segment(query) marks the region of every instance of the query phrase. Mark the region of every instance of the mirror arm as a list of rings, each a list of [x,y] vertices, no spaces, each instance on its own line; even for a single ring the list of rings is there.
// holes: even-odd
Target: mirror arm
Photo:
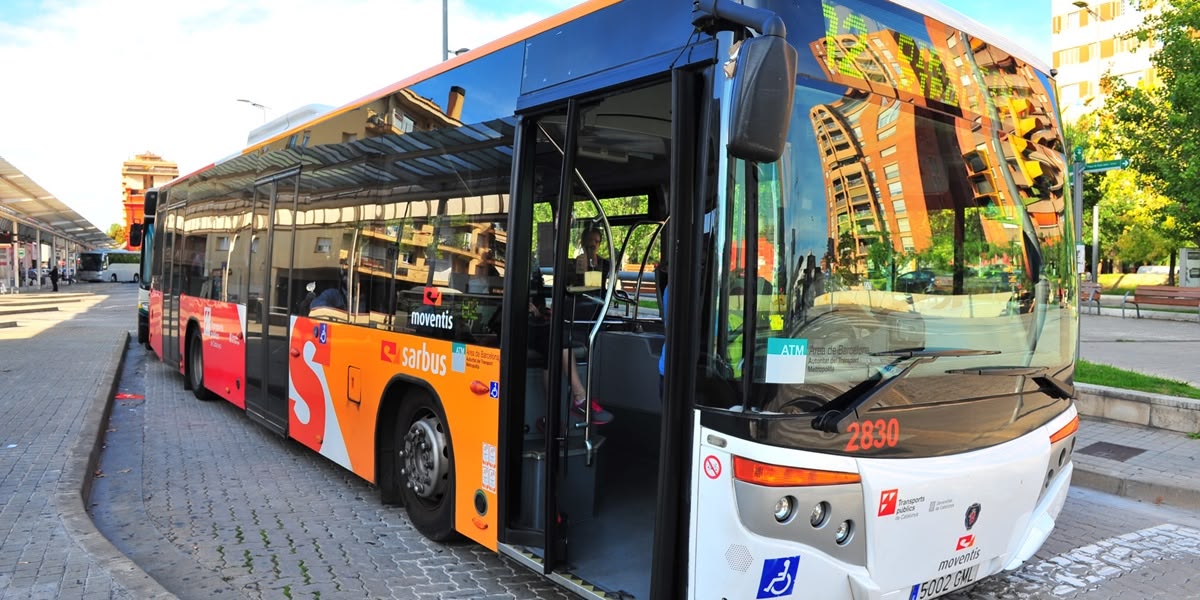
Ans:
[[[693,25],[702,29],[707,29],[715,25],[719,22],[727,22],[750,28],[764,35],[786,37],[786,28],[781,18],[772,11],[743,5],[730,0],[695,0],[693,4]]]

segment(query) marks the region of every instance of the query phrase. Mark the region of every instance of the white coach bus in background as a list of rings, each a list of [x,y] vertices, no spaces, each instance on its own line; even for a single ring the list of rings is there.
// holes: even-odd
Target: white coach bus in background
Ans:
[[[140,280],[140,253],[132,251],[111,249],[100,249],[80,253],[80,265],[78,271],[78,279],[91,282],[109,281],[114,282],[136,282]]]

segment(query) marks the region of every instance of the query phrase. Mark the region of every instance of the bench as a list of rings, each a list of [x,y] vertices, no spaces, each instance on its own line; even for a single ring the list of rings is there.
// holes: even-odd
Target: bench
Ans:
[[[1086,309],[1088,304],[1093,304],[1096,310],[1096,314],[1100,314],[1100,298],[1102,291],[1102,286],[1096,282],[1088,282],[1086,281],[1081,283],[1080,290],[1080,304]]]
[[[1200,288],[1186,288],[1170,286],[1139,286],[1132,291],[1125,294],[1122,301],[1122,318],[1127,304],[1132,304],[1136,311],[1137,317],[1140,318],[1140,303],[1155,305],[1182,306],[1197,308],[1197,318],[1200,319]]]

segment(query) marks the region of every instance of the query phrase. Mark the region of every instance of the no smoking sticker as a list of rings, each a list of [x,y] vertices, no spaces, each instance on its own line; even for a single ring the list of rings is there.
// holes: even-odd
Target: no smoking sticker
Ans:
[[[703,463],[704,471],[707,477],[714,480],[721,476],[722,468],[720,460],[715,455],[710,455],[705,458]]]

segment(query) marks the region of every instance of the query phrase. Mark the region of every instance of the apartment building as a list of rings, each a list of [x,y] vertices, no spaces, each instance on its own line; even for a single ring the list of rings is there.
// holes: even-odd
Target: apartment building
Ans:
[[[1140,27],[1149,11],[1159,9],[1165,0],[1152,1],[1140,0],[1051,0],[1052,32],[1052,65],[1058,72],[1059,101],[1064,121],[1071,122],[1103,105],[1105,94],[1100,85],[1100,78],[1107,72],[1133,85],[1143,81],[1154,82],[1154,74],[1150,61],[1154,45],[1144,44],[1131,37],[1131,33]],[[1140,7],[1147,4],[1149,9],[1144,10]]]

